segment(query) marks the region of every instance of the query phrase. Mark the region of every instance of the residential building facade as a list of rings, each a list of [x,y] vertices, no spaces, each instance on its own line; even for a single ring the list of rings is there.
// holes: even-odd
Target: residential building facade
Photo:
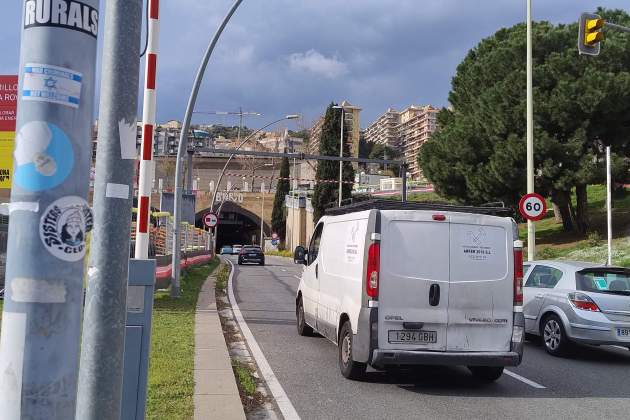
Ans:
[[[351,156],[358,157],[359,149],[359,144],[361,135],[360,120],[360,114],[362,109],[353,105],[349,102],[344,100],[341,104],[344,110],[344,115],[346,131],[344,131],[344,143],[349,143],[350,147]],[[318,154],[322,130],[324,122],[324,118],[323,116],[318,119],[310,130],[309,139],[309,143],[306,151],[311,154]]]
[[[412,179],[417,180],[423,178],[421,169],[418,164],[417,157],[420,149],[435,131],[437,127],[437,114],[440,110],[429,105],[423,106],[412,105],[399,112],[390,108],[368,127],[365,132],[366,141],[388,146],[400,152],[403,156],[408,165],[408,172]]]

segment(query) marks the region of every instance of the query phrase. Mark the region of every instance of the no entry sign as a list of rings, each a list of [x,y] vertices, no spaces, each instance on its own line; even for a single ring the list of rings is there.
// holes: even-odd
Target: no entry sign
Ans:
[[[541,220],[545,216],[547,209],[546,203],[543,197],[536,193],[529,193],[522,197],[519,203],[519,210],[522,216],[527,220],[536,221]]]
[[[212,228],[216,227],[218,223],[218,219],[217,215],[211,212],[207,213],[204,217],[204,223],[208,228]]]

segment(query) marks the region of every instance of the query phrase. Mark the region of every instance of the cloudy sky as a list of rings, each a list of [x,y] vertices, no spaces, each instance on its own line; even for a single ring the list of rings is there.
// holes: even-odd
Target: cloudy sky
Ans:
[[[253,128],[292,112],[304,115],[303,125],[308,126],[330,102],[346,99],[364,109],[360,123],[364,127],[389,107],[402,108],[411,104],[446,105],[451,79],[457,65],[471,47],[497,30],[525,20],[526,0],[245,0],[228,26],[211,60],[196,108],[200,111],[256,111],[264,116],[249,118],[245,123]],[[158,120],[182,119],[195,72],[210,38],[233,1],[229,0],[161,0],[162,27],[158,77]],[[0,15],[0,74],[16,74],[18,67],[21,0],[3,0]],[[582,11],[592,11],[598,6],[630,9],[628,0],[534,0],[534,19],[566,23],[576,20]],[[236,118],[198,115],[194,121],[202,123],[236,124]],[[105,10],[106,0],[101,0],[101,11]]]

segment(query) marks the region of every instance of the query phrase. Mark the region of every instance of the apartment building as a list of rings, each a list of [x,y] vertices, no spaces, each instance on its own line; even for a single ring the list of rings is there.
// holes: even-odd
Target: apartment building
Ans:
[[[350,143],[351,156],[358,157],[360,137],[361,137],[360,120],[360,114],[362,109],[353,105],[347,101],[344,100],[341,105],[344,109],[344,115],[346,131],[344,131],[344,143]],[[307,152],[311,154],[319,154],[319,147],[324,120],[324,115],[318,119],[310,130],[309,141]]]
[[[400,113],[393,108],[389,108],[386,112],[377,118],[365,131],[364,137],[366,141],[384,145],[399,151],[399,142],[400,138],[399,133],[400,117]]]
[[[409,167],[409,173],[412,179],[422,179],[422,172],[417,160],[419,150],[435,131],[437,127],[437,114],[440,110],[429,105],[423,106],[415,106],[413,105],[408,107],[400,113],[400,123],[398,127],[399,139],[399,150],[402,152]]]

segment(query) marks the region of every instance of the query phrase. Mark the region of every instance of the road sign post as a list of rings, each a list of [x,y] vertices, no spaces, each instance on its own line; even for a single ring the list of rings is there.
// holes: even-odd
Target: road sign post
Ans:
[[[71,419],[75,417],[77,378],[80,345],[84,266],[87,236],[93,224],[91,211],[87,203],[92,147],[91,141],[97,41],[99,17],[98,0],[66,0],[56,13],[50,13],[49,2],[24,0],[20,16],[21,37],[16,146],[11,196],[6,273],[6,284],[0,342],[0,418],[8,420],[27,419]]]

